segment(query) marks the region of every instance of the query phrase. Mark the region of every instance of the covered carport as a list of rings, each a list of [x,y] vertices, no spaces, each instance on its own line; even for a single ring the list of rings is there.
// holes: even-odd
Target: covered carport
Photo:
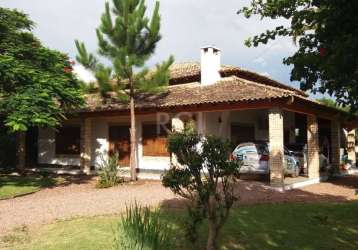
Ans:
[[[327,107],[320,104],[307,98],[295,97],[291,101],[272,108],[268,111],[269,129],[270,159],[269,163],[270,169],[270,180],[271,186],[277,187],[281,187],[285,185],[284,167],[284,115],[284,111],[290,111],[300,115],[301,120],[296,122],[296,127],[305,128],[303,139],[307,146],[307,167],[306,176],[313,182],[320,182],[322,175],[320,171],[320,162],[319,155],[324,141],[330,145],[323,150],[328,150],[330,164],[332,168],[338,172],[340,168],[341,154],[342,129],[345,128],[348,132],[347,142],[348,156],[351,161],[355,163],[355,141],[354,130],[357,126],[357,118],[339,110]]]

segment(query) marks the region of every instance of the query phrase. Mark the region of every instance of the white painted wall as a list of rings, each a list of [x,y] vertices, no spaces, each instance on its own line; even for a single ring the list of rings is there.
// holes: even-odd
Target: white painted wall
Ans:
[[[108,127],[108,123],[100,119],[95,119],[93,120],[92,121],[92,142],[91,165],[94,166],[99,166],[102,162],[103,161],[108,159],[109,146],[108,135],[109,131]]]
[[[262,109],[260,110],[249,110],[225,112],[208,112],[204,113],[205,127],[206,134],[210,134],[230,139],[231,135],[231,124],[235,124],[250,125],[254,126],[255,130],[255,140],[264,141],[268,141],[268,128],[263,128],[259,125],[260,121],[263,122],[267,120],[268,114],[267,110]],[[290,112],[284,112],[284,128],[290,130],[290,142],[293,143],[295,142],[295,136],[294,132],[295,124],[295,118],[294,113]],[[221,118],[221,123],[219,123],[219,118]]]
[[[109,126],[114,125],[119,125],[128,124],[129,120],[129,117],[109,117],[105,118],[97,118],[92,120],[92,131],[91,166],[98,166],[104,158],[105,161],[108,157],[109,145]],[[39,136],[38,140],[39,150],[38,160],[39,164],[67,165],[76,166],[80,166],[80,156],[59,156],[55,154],[55,130],[50,129],[39,128]],[[144,116],[138,116],[137,121],[137,126],[138,156],[137,154],[138,164],[140,169],[155,170],[159,170],[168,169],[170,165],[170,157],[151,157],[142,155],[143,150],[142,147],[142,123],[156,123],[157,115],[146,115]]]
[[[205,134],[219,136],[217,137],[229,138],[230,134],[230,112],[206,112],[205,114],[204,112],[205,130]]]
[[[245,111],[217,112],[206,112],[198,115],[198,123],[201,121],[200,130],[206,134],[210,134],[230,139],[231,127],[231,123],[242,124],[247,124],[254,125],[255,129],[255,140],[268,140],[268,129],[260,129],[258,124],[260,119],[266,119],[267,115],[267,110],[247,110]],[[101,118],[96,118],[92,120],[92,152],[91,157],[93,166],[97,166],[101,162],[102,158],[107,159],[109,148],[109,126],[114,125],[129,125],[129,117],[103,117]],[[80,166],[80,156],[55,156],[55,131],[48,129],[39,129],[39,139],[38,143],[39,147],[39,164],[45,164],[68,165]],[[137,135],[138,145],[137,156],[139,168],[149,170],[159,170],[168,169],[170,165],[170,157],[155,157],[143,156],[142,137],[142,123],[156,123],[157,119],[157,114],[152,115],[139,115],[137,118]],[[293,126],[294,122],[294,116],[289,113],[285,114],[285,125],[289,128]]]
[[[39,130],[38,145],[38,160],[39,164],[46,164],[63,165],[76,166],[80,166],[80,156],[57,156],[55,152],[55,132],[53,129],[45,128],[40,128]]]

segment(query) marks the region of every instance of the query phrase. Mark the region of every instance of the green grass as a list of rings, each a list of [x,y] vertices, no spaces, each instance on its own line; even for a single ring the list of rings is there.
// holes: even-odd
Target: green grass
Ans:
[[[303,249],[307,250],[314,249],[358,249],[358,202],[337,204],[330,203],[308,204],[280,204],[245,206],[235,209],[221,233],[220,242],[221,249]],[[28,232],[24,230],[19,230],[3,240],[3,244],[13,245],[9,249],[64,250],[71,249],[111,249],[115,230],[119,220],[119,216],[100,216],[102,217],[84,218],[57,222],[53,224],[44,226],[34,232]],[[169,211],[162,218],[173,226],[175,235],[172,239],[176,241],[178,249],[203,249],[206,231],[204,225],[201,229],[201,237],[197,245],[193,246],[184,240],[182,224],[186,215],[181,211]]]
[[[0,199],[12,198],[12,197],[25,194],[34,192],[39,190],[44,187],[48,187],[56,184],[56,180],[52,178],[39,176],[0,176]]]

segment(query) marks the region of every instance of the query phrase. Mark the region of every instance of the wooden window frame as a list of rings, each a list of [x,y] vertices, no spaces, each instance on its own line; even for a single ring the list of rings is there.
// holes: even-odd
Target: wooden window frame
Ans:
[[[142,155],[145,157],[170,157],[170,153],[167,150],[167,145],[168,134],[166,130],[161,126],[160,125],[160,130],[159,134],[157,133],[158,125],[154,123],[145,123],[143,124],[142,125]],[[155,129],[155,131],[145,131],[150,127]],[[169,130],[171,130],[171,123],[169,126]],[[168,127],[168,123],[166,126]]]
[[[81,126],[77,125],[71,125],[69,126],[65,126],[58,129],[55,134],[55,152],[56,156],[78,156],[79,158],[81,151]],[[72,150],[65,147],[67,146],[67,147],[71,146],[71,145],[75,147],[76,148]],[[71,133],[68,135],[62,133],[64,133]],[[70,141],[68,140],[73,140],[75,141]],[[68,131],[72,130],[72,132]],[[59,144],[62,143],[64,144]]]

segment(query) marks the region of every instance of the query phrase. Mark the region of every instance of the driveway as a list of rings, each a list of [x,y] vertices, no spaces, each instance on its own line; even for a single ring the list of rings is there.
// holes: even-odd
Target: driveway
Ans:
[[[70,183],[57,187],[44,189],[34,194],[13,199],[0,201],[0,235],[8,232],[17,227],[24,225],[32,227],[53,222],[57,219],[66,219],[78,216],[89,216],[120,213],[124,211],[126,204],[136,201],[140,204],[153,206],[161,204],[164,207],[175,207],[184,205],[182,201],[173,195],[171,191],[163,187],[160,182],[154,181],[140,181],[134,184],[126,184],[107,189],[94,189],[95,184],[93,179],[89,179],[85,181]],[[335,181],[313,185],[303,188],[281,193],[271,189],[260,182],[252,181],[240,181],[237,190],[240,196],[239,204],[269,203],[284,202],[310,202],[333,201],[343,202],[353,200],[358,200],[356,193],[356,189],[358,189],[358,176],[348,176]]]

